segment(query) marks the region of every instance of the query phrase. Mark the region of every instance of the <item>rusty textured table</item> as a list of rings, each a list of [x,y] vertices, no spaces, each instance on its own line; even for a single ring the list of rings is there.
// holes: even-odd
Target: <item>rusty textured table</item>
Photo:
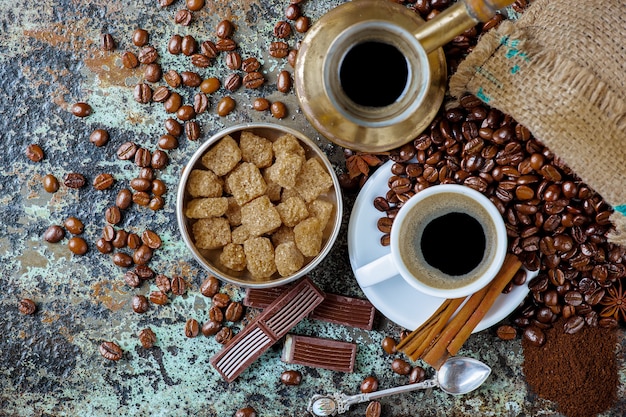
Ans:
[[[364,376],[377,375],[382,389],[406,383],[408,379],[391,373],[390,358],[379,346],[384,335],[397,336],[402,329],[379,316],[373,332],[305,320],[293,332],[355,342],[359,345],[355,373],[347,374],[289,365],[280,361],[280,343],[263,355],[235,382],[227,385],[209,364],[209,358],[222,347],[212,338],[185,338],[182,329],[187,318],[207,320],[209,301],[199,294],[199,285],[206,276],[185,249],[176,227],[174,205],[177,180],[186,160],[201,143],[182,139],[180,148],[169,152],[170,165],[158,175],[168,186],[164,208],[156,212],[136,206],[124,212],[122,227],[130,231],[157,230],[164,242],[149,265],[159,273],[182,275],[191,286],[186,294],[142,315],[133,313],[129,301],[133,293],[148,293],[155,285],[132,290],[123,283],[121,270],[93,247],[105,224],[103,212],[138,170],[132,164],[116,159],[116,148],[128,139],[154,150],[166,116],[161,105],[140,105],[133,100],[133,86],[142,79],[142,71],[121,68],[120,53],[139,49],[131,44],[131,32],[139,26],[150,31],[150,42],[159,49],[163,69],[191,69],[187,57],[167,54],[165,45],[173,33],[190,34],[201,40],[214,37],[214,27],[222,19],[230,19],[237,25],[236,37],[243,55],[260,57],[268,83],[258,93],[243,89],[233,94],[238,103],[236,110],[224,119],[215,115],[216,93],[208,113],[199,116],[204,139],[226,126],[247,121],[276,121],[268,114],[250,110],[251,98],[257,95],[286,102],[290,115],[278,122],[299,129],[315,139],[340,171],[343,167],[343,150],[318,136],[298,109],[294,93],[284,94],[275,90],[276,73],[289,65],[283,60],[271,58],[267,53],[274,23],[281,19],[288,2],[275,0],[208,1],[189,27],[174,24],[174,13],[185,6],[182,0],[162,9],[155,0],[132,2],[116,0],[100,1],[42,0],[36,3],[0,1],[0,214],[4,225],[0,232],[0,362],[0,416],[229,416],[242,406],[252,405],[260,416],[303,416],[308,398],[314,393],[338,390],[355,394]],[[433,390],[382,399],[385,416],[510,416],[555,415],[556,406],[530,393],[521,371],[523,357],[520,341],[502,342],[489,329],[471,337],[462,353],[479,358],[493,367],[493,375],[479,391],[463,397],[452,397]],[[354,195],[346,195],[343,229],[330,256],[310,275],[323,290],[362,298],[349,264],[346,233]],[[62,223],[70,215],[84,220],[90,249],[85,256],[72,256],[65,243],[46,244],[41,236],[49,225]],[[53,195],[42,190],[41,178],[50,172],[60,179],[68,172],[82,172],[90,183],[97,174],[109,171],[117,180],[111,190],[97,191],[89,185],[77,191],[63,186]],[[97,348],[103,340],[115,340],[126,351],[119,363],[102,359]],[[340,1],[308,1],[303,10],[314,21]],[[156,331],[157,347],[147,351],[140,346],[135,333],[148,326]],[[304,376],[301,386],[287,387],[278,382],[281,371],[298,368]],[[98,149],[88,141],[90,131],[101,126],[111,133],[110,143]],[[69,114],[70,105],[81,100],[90,103],[95,112],[82,120]],[[25,296],[36,301],[39,310],[32,316],[19,315],[16,302]],[[45,158],[36,164],[25,157],[25,148],[33,142],[44,148]],[[105,52],[100,49],[100,34],[111,33],[118,44],[114,52]],[[620,386],[618,403],[608,415],[624,415],[625,394]],[[225,74],[223,63],[201,71],[204,76]],[[222,288],[238,301],[243,297],[241,289],[227,285]],[[624,350],[619,348],[620,381],[624,382]],[[365,405],[355,406],[348,415],[364,415]],[[238,330],[256,313],[251,308]],[[288,41],[294,47],[299,34]]]

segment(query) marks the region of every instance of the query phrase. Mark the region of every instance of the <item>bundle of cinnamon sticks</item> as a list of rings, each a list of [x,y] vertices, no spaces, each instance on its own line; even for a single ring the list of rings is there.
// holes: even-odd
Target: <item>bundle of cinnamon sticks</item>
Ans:
[[[497,298],[522,265],[516,255],[508,254],[499,272],[487,286],[468,297],[445,300],[439,308],[420,326],[398,344],[397,349],[405,354],[413,361],[421,359],[438,370],[448,357],[456,355],[462,346],[492,306]]]

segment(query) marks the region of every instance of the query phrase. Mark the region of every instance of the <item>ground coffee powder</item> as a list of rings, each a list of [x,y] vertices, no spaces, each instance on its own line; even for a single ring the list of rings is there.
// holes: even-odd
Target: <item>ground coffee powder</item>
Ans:
[[[574,334],[564,334],[563,318],[550,329],[546,331],[546,343],[541,347],[534,346],[527,340],[523,339],[524,358],[523,371],[532,390],[542,398],[553,401],[558,405],[559,411],[569,417],[590,417],[609,409],[616,400],[618,383],[617,364],[615,352],[617,340],[615,330],[586,326],[580,331]]]

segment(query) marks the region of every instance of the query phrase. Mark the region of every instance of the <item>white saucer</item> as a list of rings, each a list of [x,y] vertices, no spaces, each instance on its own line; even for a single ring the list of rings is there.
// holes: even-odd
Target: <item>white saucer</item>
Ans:
[[[373,200],[379,196],[384,196],[388,190],[387,181],[391,175],[391,167],[394,161],[389,161],[378,169],[366,183],[358,195],[352,210],[348,228],[348,247],[351,266],[360,285],[360,278],[356,272],[358,268],[388,253],[391,249],[380,244],[381,233],[377,228],[377,219],[385,215],[373,207]],[[404,281],[401,276],[397,276],[370,287],[362,287],[363,292],[376,308],[390,320],[407,329],[413,330],[423,323],[437,309],[444,299],[426,295],[415,289]],[[500,295],[493,306],[476,328],[474,332],[483,330],[499,322],[507,316],[522,303],[529,291],[527,285],[517,286],[509,293]],[[538,272],[527,271],[527,284]]]

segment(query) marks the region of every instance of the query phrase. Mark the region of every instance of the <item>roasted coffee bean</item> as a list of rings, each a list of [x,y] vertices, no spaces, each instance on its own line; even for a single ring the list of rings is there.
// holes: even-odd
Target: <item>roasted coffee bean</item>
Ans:
[[[162,180],[158,179],[154,179],[156,180],[153,180],[151,189],[152,193],[156,196],[161,196],[165,194],[167,190],[167,188],[165,184]]]
[[[295,386],[300,385],[300,384],[302,380],[302,374],[300,371],[294,370],[289,370],[282,372],[280,376],[280,380],[284,385]]]
[[[301,10],[299,5],[297,4],[291,4],[286,8],[285,13],[285,15],[286,19],[290,20],[294,20],[298,19],[301,15]]]
[[[112,187],[115,181],[112,175],[107,173],[103,173],[96,176],[93,181],[93,187],[97,190],[104,190],[108,189]]]
[[[152,99],[154,102],[161,103],[165,102],[169,97],[171,93],[169,89],[165,86],[159,86],[153,93]]]
[[[407,375],[410,373],[411,369],[411,365],[406,361],[402,359],[398,358],[397,358],[392,361],[391,366],[393,372],[398,374],[401,375]]]
[[[132,257],[135,264],[140,265],[144,265],[148,263],[152,257],[153,252],[147,245],[142,245],[134,251]]]
[[[175,276],[172,278],[171,285],[172,293],[176,295],[182,295],[186,292],[187,286],[187,285],[184,279],[180,276]]]
[[[153,169],[157,169],[159,170],[163,169],[167,166],[169,162],[169,158],[167,154],[163,151],[158,149],[153,152],[150,163],[150,165]]]
[[[142,234],[141,239],[142,242],[150,248],[153,249],[159,249],[162,243],[161,239],[158,234],[153,231],[149,230],[145,230]]]
[[[228,38],[231,37],[234,32],[234,26],[231,21],[227,20],[223,20],[218,23],[218,24],[216,28],[216,33],[215,31],[216,36],[222,39]]]
[[[257,71],[253,71],[245,74],[243,78],[243,83],[246,88],[252,89],[256,89],[261,87],[265,82],[264,75]]]
[[[279,72],[277,79],[277,88],[280,92],[284,93],[288,93],[291,89],[292,82],[291,79],[291,75],[288,71],[284,70]]]
[[[65,175],[64,180],[64,185],[70,188],[78,189],[84,186],[86,181],[85,177],[82,174],[78,173],[74,173],[72,172]]]
[[[168,43],[168,51],[172,54],[177,55],[181,53],[182,49],[182,36],[178,35],[179,34],[174,34],[170,39]]]
[[[270,103],[267,99],[263,98],[256,98],[253,103],[252,106],[254,110],[259,111],[265,111],[270,108]]]
[[[290,50],[287,56],[287,60],[289,64],[293,69],[294,67],[295,69],[298,51],[299,50],[294,49]]]
[[[211,321],[209,320],[202,325],[201,331],[206,337],[211,336],[217,334],[222,327],[222,324],[219,322]]]
[[[192,14],[189,10],[185,9],[180,9],[176,14],[174,18],[175,23],[183,26],[187,26],[191,23],[192,19]]]
[[[232,51],[226,54],[225,63],[228,68],[232,70],[237,70],[241,68],[242,64],[242,60],[241,56],[238,52]]]
[[[180,45],[180,51],[184,54],[182,55],[191,56],[195,53],[198,48],[198,43],[194,37],[190,35],[184,35]],[[193,65],[193,59],[192,62]]]
[[[392,354],[396,353],[396,345],[397,345],[396,341],[392,338],[387,336],[382,341],[382,347],[384,351],[388,354]]]
[[[217,278],[213,276],[208,276],[202,283],[200,287],[200,291],[203,296],[211,298],[218,293],[220,286],[220,282]]]
[[[133,159],[138,148],[138,146],[134,143],[129,141],[124,143],[117,149],[116,155],[117,154],[118,159],[124,160],[128,160]]]
[[[111,34],[106,33],[101,35],[101,49],[105,51],[113,51],[115,48],[115,43],[114,39]]]
[[[235,100],[233,99],[229,96],[225,96],[218,102],[217,109],[217,113],[220,117],[224,117],[231,113],[234,109],[236,105]]]
[[[132,40],[133,44],[139,47],[142,47],[149,43],[149,34],[146,30],[139,28],[133,32],[132,36]]]
[[[188,140],[193,141],[198,140],[201,136],[201,131],[200,124],[196,121],[189,121],[185,123],[185,133]]]
[[[535,325],[531,325],[526,327],[523,333],[523,337],[529,342],[533,345],[537,347],[544,346],[546,339],[544,331]]]
[[[146,265],[137,265],[134,269],[135,273],[143,280],[149,280],[153,278],[154,278],[155,273],[154,272],[151,268]]]
[[[147,65],[144,70],[144,79],[149,82],[154,83],[159,81],[162,77],[162,72],[161,67],[160,65],[156,63],[152,63]]]
[[[139,61],[137,57],[133,52],[127,51],[125,52],[124,52],[121,58],[122,60],[122,64],[125,68],[132,69],[133,69],[139,66]]]
[[[209,310],[209,317],[210,321],[212,321],[222,323],[224,320],[224,315],[223,310],[216,306],[212,306]]]
[[[166,275],[162,274],[158,274],[155,278],[155,284],[163,293],[167,293],[171,291],[171,285],[170,280]]]
[[[220,39],[215,43],[216,49],[220,52],[226,52],[235,50],[237,48],[237,44],[231,39]]]
[[[180,123],[174,119],[173,118],[169,118],[165,121],[164,125],[168,133],[173,136],[176,137],[180,136],[182,132],[182,127]]]
[[[193,108],[196,114],[201,114],[205,112],[208,108],[209,104],[209,102],[208,98],[205,93],[197,93],[194,97],[194,101]]]
[[[257,58],[253,57],[249,57],[241,62],[241,68],[244,72],[248,73],[255,72],[259,70],[261,65]]]
[[[71,112],[74,116],[81,117],[81,118],[89,116],[92,112],[92,108],[88,103],[82,102],[78,102],[74,104],[73,104],[71,108]]]
[[[216,58],[219,53],[219,52],[214,42],[210,41],[204,41],[200,46],[200,47],[202,54],[209,58]]]
[[[168,302],[168,298],[166,293],[162,291],[152,291],[149,296],[150,302],[157,305],[164,305]]]
[[[220,85],[220,81],[216,78],[215,77],[211,77],[202,81],[200,85],[200,89],[203,93],[207,94],[211,94],[215,92],[219,89]]]
[[[365,417],[380,417],[381,415],[381,411],[382,407],[380,402],[378,401],[370,401],[368,405],[365,412]]]
[[[245,408],[238,409],[236,412],[234,417],[257,417],[257,414],[254,408],[250,407],[243,407]]]
[[[146,192],[137,192],[132,195],[132,201],[136,204],[140,205],[141,206],[148,206],[150,202],[151,198],[149,194]]]
[[[146,65],[154,63],[158,58],[158,53],[155,47],[149,45],[144,47],[139,51],[138,58],[139,62]]]
[[[232,302],[227,306],[225,313],[225,318],[227,321],[234,322],[241,320],[243,313],[243,305],[239,302]]]
[[[234,73],[232,74],[231,74],[225,79],[224,84],[224,88],[225,88],[230,91],[236,91],[242,84],[242,77],[238,74]]]
[[[96,242],[96,248],[100,253],[107,254],[112,252],[113,250],[113,246],[110,241],[108,241],[103,238],[99,238]]]
[[[409,383],[412,383],[410,384],[421,382],[425,380],[426,372],[423,368],[419,366],[414,366],[416,367],[413,367],[409,375]]]
[[[139,147],[141,148],[138,148],[134,156],[134,161],[136,165],[143,168],[144,167],[149,167],[151,162],[151,158],[152,156],[149,150]]]
[[[180,73],[182,80],[183,85],[187,86],[188,87],[197,87],[201,85],[202,79],[198,73],[191,71],[184,71]]]
[[[68,242],[68,247],[71,252],[76,255],[81,256],[85,254],[88,250],[88,246],[86,242],[83,238],[75,236],[71,238],[70,238]]]
[[[182,78],[180,74],[174,70],[170,70],[165,73],[163,77],[166,82],[170,87],[174,88],[178,88],[182,83]],[[169,98],[169,94],[166,99]]]
[[[50,243],[56,243],[62,240],[65,236],[65,231],[61,226],[57,225],[52,225],[46,229],[43,235],[44,240]]]
[[[27,315],[31,315],[35,313],[36,309],[36,305],[34,301],[30,299],[26,298],[19,300],[18,306],[18,310],[20,314]]]
[[[578,332],[582,329],[585,324],[585,320],[580,316],[576,315],[571,317],[565,322],[564,327],[564,332],[567,334],[573,334]]]
[[[230,301],[230,298],[228,294],[224,293],[216,293],[212,298],[212,304],[216,306],[221,308],[225,308],[229,305]]]
[[[141,280],[137,274],[135,272],[131,271],[126,271],[123,277],[124,280],[127,285],[134,288],[139,287],[141,284]]]
[[[156,334],[149,328],[143,328],[138,334],[138,338],[143,348],[147,349],[151,349],[154,345],[156,342]]]
[[[127,244],[128,238],[128,232],[122,229],[120,229],[115,232],[115,235],[111,242],[114,247],[118,249],[124,248]]]
[[[49,193],[53,193],[57,191],[58,191],[60,185],[58,179],[52,174],[47,174],[43,177],[42,181],[44,190]]]
[[[283,103],[279,101],[276,101],[271,104],[270,109],[271,113],[274,118],[281,119],[285,118],[287,115],[287,109],[284,103]]]
[[[119,191],[116,197],[115,205],[120,209],[127,209],[130,205],[132,202],[132,193],[126,188]]]
[[[26,150],[26,154],[27,158],[34,162],[40,162],[44,157],[44,152],[42,148],[37,144],[31,144],[27,146]]]
[[[119,345],[113,342],[105,341],[100,344],[99,349],[100,354],[106,359],[113,361],[119,361],[123,356],[123,352]]]
[[[112,259],[113,263],[118,266],[123,268],[127,268],[133,265],[133,258],[129,255],[125,253],[121,252],[117,252],[113,255]]]
[[[75,235],[83,234],[84,230],[84,223],[79,219],[73,216],[69,216],[64,222],[64,226],[67,231]]]
[[[90,135],[89,141],[98,147],[104,146],[109,140],[109,135],[107,131],[103,129],[95,129]]]
[[[184,332],[186,337],[191,338],[198,336],[198,335],[200,331],[200,327],[198,322],[196,319],[190,318],[192,319],[188,319],[185,325]]]
[[[152,98],[152,90],[150,86],[144,83],[140,83],[135,86],[134,93],[134,98],[136,102],[143,104],[149,103]]]
[[[163,134],[159,139],[157,143],[158,147],[165,150],[169,150],[176,149],[178,146],[178,141],[175,136],[174,136],[170,134]]]
[[[132,299],[131,304],[133,311],[140,314],[144,313],[148,310],[149,306],[148,299],[143,295],[135,295]]]
[[[232,339],[233,335],[232,329],[229,327],[223,326],[225,327],[221,327],[219,331],[215,334],[215,341],[221,344],[226,344]]]
[[[269,55],[275,58],[282,58],[286,57],[289,51],[289,47],[287,43],[280,41],[276,41],[278,42],[271,42],[269,48]]]
[[[273,31],[274,36],[280,39],[284,39],[290,36],[291,34],[291,26],[288,22],[284,21],[280,21],[275,24]]]
[[[304,16],[299,16],[294,23],[294,27],[297,32],[299,33],[303,33],[307,32],[310,26],[310,20],[308,17]]]
[[[120,223],[122,219],[121,211],[120,211],[119,207],[115,206],[109,206],[105,211],[105,220],[109,223],[114,225]]]
[[[372,376],[367,376],[362,382],[360,386],[360,391],[363,393],[370,393],[378,390],[378,381],[376,377]]]
[[[393,220],[384,216],[377,221],[377,229],[383,233],[390,233],[392,226]]]

